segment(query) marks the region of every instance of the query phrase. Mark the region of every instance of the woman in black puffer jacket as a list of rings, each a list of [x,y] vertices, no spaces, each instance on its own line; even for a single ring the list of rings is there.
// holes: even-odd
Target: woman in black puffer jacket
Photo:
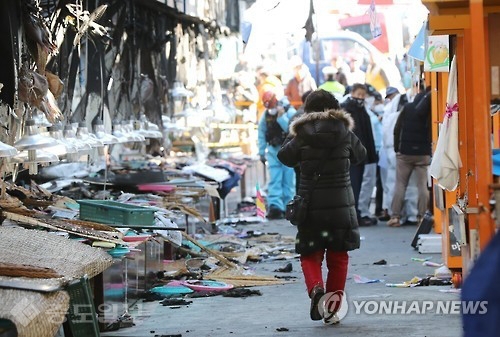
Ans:
[[[284,164],[291,167],[299,165],[301,174],[298,194],[304,197],[309,196],[309,206],[306,220],[303,225],[298,226],[298,233],[296,239],[296,252],[301,254],[301,263],[308,292],[311,299],[311,319],[316,320],[323,319],[326,324],[339,323],[336,314],[341,302],[332,307],[318,308],[324,303],[319,303],[325,291],[323,284],[321,265],[326,251],[328,274],[326,285],[326,293],[338,293],[341,298],[345,285],[348,266],[348,251],[359,248],[360,242],[355,202],[350,180],[349,167],[365,160],[366,150],[353,132],[354,123],[350,115],[341,109],[338,102],[333,95],[323,90],[316,90],[307,97],[304,107],[305,113],[291,124],[289,136],[278,153],[279,160]],[[320,168],[320,176],[312,192],[314,177]]]

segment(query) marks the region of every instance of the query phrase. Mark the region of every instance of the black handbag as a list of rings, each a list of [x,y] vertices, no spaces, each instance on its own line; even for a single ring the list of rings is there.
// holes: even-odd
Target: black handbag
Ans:
[[[299,195],[295,195],[293,199],[286,205],[285,218],[290,221],[291,224],[297,226],[302,224],[305,220],[307,215],[308,205],[308,200]]]
[[[293,226],[298,226],[302,225],[305,221],[307,216],[308,211],[309,197],[312,192],[315,188],[320,176],[320,173],[315,173],[313,180],[314,180],[308,192],[308,195],[304,197],[299,195],[295,195],[293,199],[287,203],[285,213],[285,217]],[[329,156],[325,155],[318,166],[316,172],[321,171],[324,164],[326,160]]]

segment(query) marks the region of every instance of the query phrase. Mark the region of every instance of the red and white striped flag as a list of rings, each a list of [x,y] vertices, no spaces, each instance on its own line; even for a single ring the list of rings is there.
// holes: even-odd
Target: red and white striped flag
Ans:
[[[266,216],[266,209],[264,200],[261,194],[259,185],[257,182],[256,187],[256,214],[258,217],[265,218]]]

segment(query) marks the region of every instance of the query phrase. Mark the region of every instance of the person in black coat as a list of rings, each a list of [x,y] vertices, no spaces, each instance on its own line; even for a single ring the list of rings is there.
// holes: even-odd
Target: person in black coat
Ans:
[[[297,194],[309,199],[308,210],[304,224],[298,226],[295,249],[299,253],[308,293],[311,299],[311,319],[316,320],[323,319],[326,324],[338,323],[336,313],[340,305],[339,300],[333,307],[325,308],[323,316],[319,313],[320,300],[325,291],[322,275],[322,262],[326,251],[328,274],[325,292],[343,294],[348,268],[348,251],[360,248],[360,238],[353,191],[351,185],[349,170],[351,164],[355,165],[365,161],[366,150],[352,130],[355,125],[351,116],[341,109],[335,97],[325,90],[316,90],[307,97],[304,109],[305,113],[294,121],[290,127],[290,134],[278,153],[278,159],[286,166],[300,166],[300,185]],[[314,182],[315,174],[319,174],[318,181]]]
[[[365,223],[361,219],[361,215],[358,206],[358,202],[362,184],[365,164],[378,163],[378,157],[375,146],[370,117],[366,111],[365,106],[365,98],[367,94],[367,87],[363,84],[357,83],[352,86],[350,96],[342,103],[342,108],[349,113],[354,121],[355,126],[353,130],[354,134],[358,137],[361,142],[366,149],[367,153],[366,159],[359,163],[351,165],[350,170],[350,177],[355,200],[355,204],[358,220],[361,224]]]
[[[411,174],[414,170],[417,178],[418,196],[418,204],[417,225],[419,224],[428,208],[429,200],[429,192],[427,186],[427,171],[431,161],[432,148],[431,141],[431,96],[430,87],[426,90],[416,95],[414,101],[405,105],[399,116],[394,129],[394,149],[396,153],[396,182],[393,200],[391,206],[392,215],[387,225],[393,227],[397,227],[401,226],[400,219],[400,215],[403,205],[405,194]]]

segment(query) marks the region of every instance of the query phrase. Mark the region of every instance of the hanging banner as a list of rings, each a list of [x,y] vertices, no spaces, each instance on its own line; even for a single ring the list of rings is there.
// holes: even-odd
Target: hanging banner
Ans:
[[[410,47],[408,53],[409,56],[422,62],[426,61],[425,60],[425,56],[427,39],[427,21],[425,21],[422,26],[419,32],[414,41]]]
[[[449,65],[450,61],[449,50],[449,35],[436,35],[434,36],[428,36],[428,47],[426,51],[424,63],[424,71],[437,72],[449,72]]]

